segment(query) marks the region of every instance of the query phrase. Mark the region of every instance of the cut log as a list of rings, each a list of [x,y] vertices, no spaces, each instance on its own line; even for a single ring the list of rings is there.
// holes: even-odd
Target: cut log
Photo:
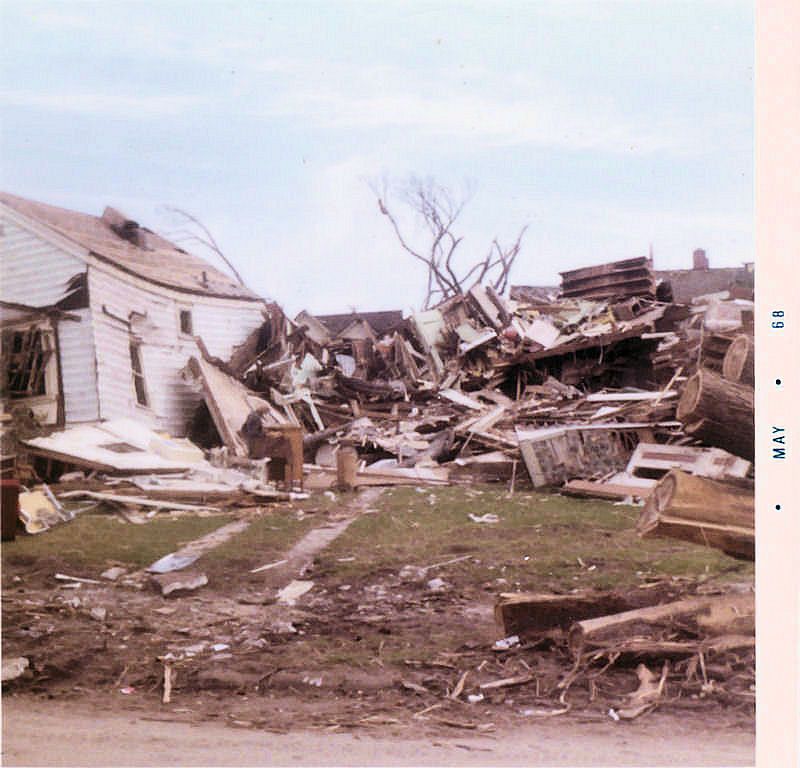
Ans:
[[[523,592],[519,593],[501,593],[495,607],[495,619],[504,636],[527,636],[549,632],[554,629],[568,630],[576,621],[639,608],[656,602],[659,596],[651,590],[641,590],[637,593],[623,595],[615,593],[588,591],[564,595]]]
[[[683,423],[686,432],[710,445],[715,446],[752,461],[754,457],[754,391],[752,387],[730,381],[708,370],[701,369],[687,381],[676,411],[676,417]]]
[[[717,548],[733,556],[754,560],[754,490],[702,478],[674,470],[665,476],[655,488],[644,506],[637,522],[637,531],[640,536],[665,536]]]
[[[666,537],[712,547],[720,550],[733,557],[753,561],[755,560],[755,544],[752,530],[737,528],[733,526],[722,526],[677,518],[661,515],[651,528],[641,535]]]
[[[755,386],[754,359],[754,341],[751,336],[743,334],[735,337],[728,349],[723,360],[722,373],[725,378],[732,381]]]
[[[697,598],[679,601],[576,622],[569,631],[569,648],[575,658],[579,658],[585,650],[621,646],[638,638],[656,641],[672,640],[678,629],[690,637],[711,637],[734,634],[741,635],[752,635],[755,631],[755,596],[751,593],[709,598]]]
[[[736,526],[750,529],[754,529],[754,495],[751,489],[674,470],[672,470],[658,483],[643,510],[642,518],[649,507],[655,507],[657,512],[682,519]]]
[[[717,373],[721,372],[724,358],[733,338],[731,333],[725,334],[718,334],[712,333],[703,337],[701,345],[701,363],[704,368],[712,370]]]

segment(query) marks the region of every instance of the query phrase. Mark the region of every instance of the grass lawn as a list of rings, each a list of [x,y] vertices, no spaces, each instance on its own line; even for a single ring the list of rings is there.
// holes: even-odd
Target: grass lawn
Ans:
[[[36,535],[18,534],[16,540],[2,543],[2,563],[4,576],[18,566],[28,566],[40,562],[57,560],[66,568],[72,568],[75,575],[82,573],[89,575],[107,567],[109,563],[120,563],[132,569],[141,568],[232,521],[233,515],[159,517],[142,524],[125,523],[115,516],[87,513],[78,516],[72,521]],[[249,528],[200,558],[198,567],[208,564],[216,567],[229,565],[234,569],[246,564],[278,557],[312,526],[320,523],[313,514],[298,520],[295,510],[277,506],[254,520]]]
[[[400,570],[404,565],[427,566],[464,556],[469,557],[430,574],[453,578],[463,585],[482,586],[490,583],[495,590],[565,591],[579,587],[606,589],[634,587],[647,578],[668,576],[701,577],[739,581],[753,578],[753,564],[732,559],[718,550],[667,539],[640,539],[634,531],[639,508],[538,493],[519,493],[510,498],[504,489],[486,486],[477,488],[389,488],[344,533],[315,557],[314,575],[335,585]],[[233,520],[233,515],[158,517],[141,525],[124,523],[114,516],[86,513],[71,522],[35,536],[21,535],[1,546],[4,576],[17,565],[31,565],[42,559],[56,558],[77,573],[96,572],[114,561],[138,569]],[[207,553],[198,561],[198,567],[234,573],[277,560],[310,528],[324,524],[326,512],[345,507],[353,497],[346,494],[332,499],[321,494],[296,505],[276,505],[254,520],[247,530]],[[468,514],[478,516],[493,514],[500,519],[495,523],[475,523]],[[312,513],[298,516],[298,509]]]
[[[159,558],[231,521],[233,517],[227,516],[156,518],[141,525],[126,523],[113,516],[87,513],[78,516],[72,521],[36,535],[19,534],[15,540],[2,544],[2,562],[4,570],[12,563],[42,558],[57,558],[77,567],[103,567],[108,560],[120,562],[132,567],[145,567]]]
[[[716,577],[719,581],[746,580],[753,577],[753,564],[736,560],[716,550],[669,539],[641,539],[634,533],[639,507],[536,493],[524,493],[509,497],[505,489],[483,488],[397,488],[386,490],[375,505],[376,513],[364,515],[317,557],[314,571],[347,581],[385,570],[398,570],[405,565],[428,566],[468,554],[468,559],[449,565],[442,574],[476,586],[491,582],[504,590],[561,591],[582,587],[609,589],[634,587],[650,576]],[[475,523],[467,515],[480,516],[490,513],[498,516],[498,523]]]

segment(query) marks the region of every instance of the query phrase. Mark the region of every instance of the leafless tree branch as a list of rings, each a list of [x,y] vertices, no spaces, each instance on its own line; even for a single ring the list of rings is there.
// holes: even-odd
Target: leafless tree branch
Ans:
[[[510,272],[521,246],[522,239],[527,227],[523,227],[512,246],[504,250],[496,237],[485,258],[475,263],[461,277],[456,262],[457,250],[463,239],[454,232],[454,227],[471,195],[471,190],[467,190],[460,200],[456,200],[449,190],[431,180],[421,180],[413,176],[400,189],[400,198],[411,209],[420,216],[431,238],[429,246],[424,250],[412,247],[402,232],[396,216],[388,209],[388,181],[384,177],[381,189],[373,181],[370,186],[378,202],[379,209],[388,219],[402,248],[427,267],[427,290],[423,307],[429,308],[435,299],[441,301],[463,293],[475,284],[491,280],[490,285],[501,293],[506,289]],[[477,279],[468,283],[477,273]]]
[[[190,230],[181,230],[185,235],[187,239],[198,243],[212,250],[227,266],[231,271],[241,286],[247,287],[242,277],[233,265],[224,254],[211,233],[203,223],[198,218],[186,211],[180,208],[171,206],[164,206],[165,211],[182,219],[198,229],[203,234],[199,234]]]

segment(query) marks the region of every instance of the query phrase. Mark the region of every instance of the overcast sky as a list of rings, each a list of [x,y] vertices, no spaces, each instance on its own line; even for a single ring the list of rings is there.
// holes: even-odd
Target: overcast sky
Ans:
[[[163,206],[182,207],[203,221],[253,290],[282,304],[288,313],[418,308],[424,297],[425,273],[400,247],[378,207],[368,181],[431,177],[454,191],[473,189],[458,225],[464,264],[484,255],[494,237],[508,244],[529,224],[511,284],[558,284],[561,270],[647,254],[652,243],[657,268],[689,268],[693,248],[705,247],[712,266],[735,266],[753,259],[753,7],[737,0],[555,0],[551,2],[154,2],[3,2],[0,101],[2,112],[2,188],[18,195],[98,215],[110,204],[152,229],[167,233],[174,227]],[[420,221],[403,214],[401,222],[416,245],[427,243]],[[389,197],[399,214],[404,203]]]

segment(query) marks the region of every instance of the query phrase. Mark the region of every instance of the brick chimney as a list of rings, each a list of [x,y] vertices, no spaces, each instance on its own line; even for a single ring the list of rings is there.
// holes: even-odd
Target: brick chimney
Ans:
[[[704,249],[696,249],[693,253],[693,270],[709,270],[709,265],[708,260]]]

